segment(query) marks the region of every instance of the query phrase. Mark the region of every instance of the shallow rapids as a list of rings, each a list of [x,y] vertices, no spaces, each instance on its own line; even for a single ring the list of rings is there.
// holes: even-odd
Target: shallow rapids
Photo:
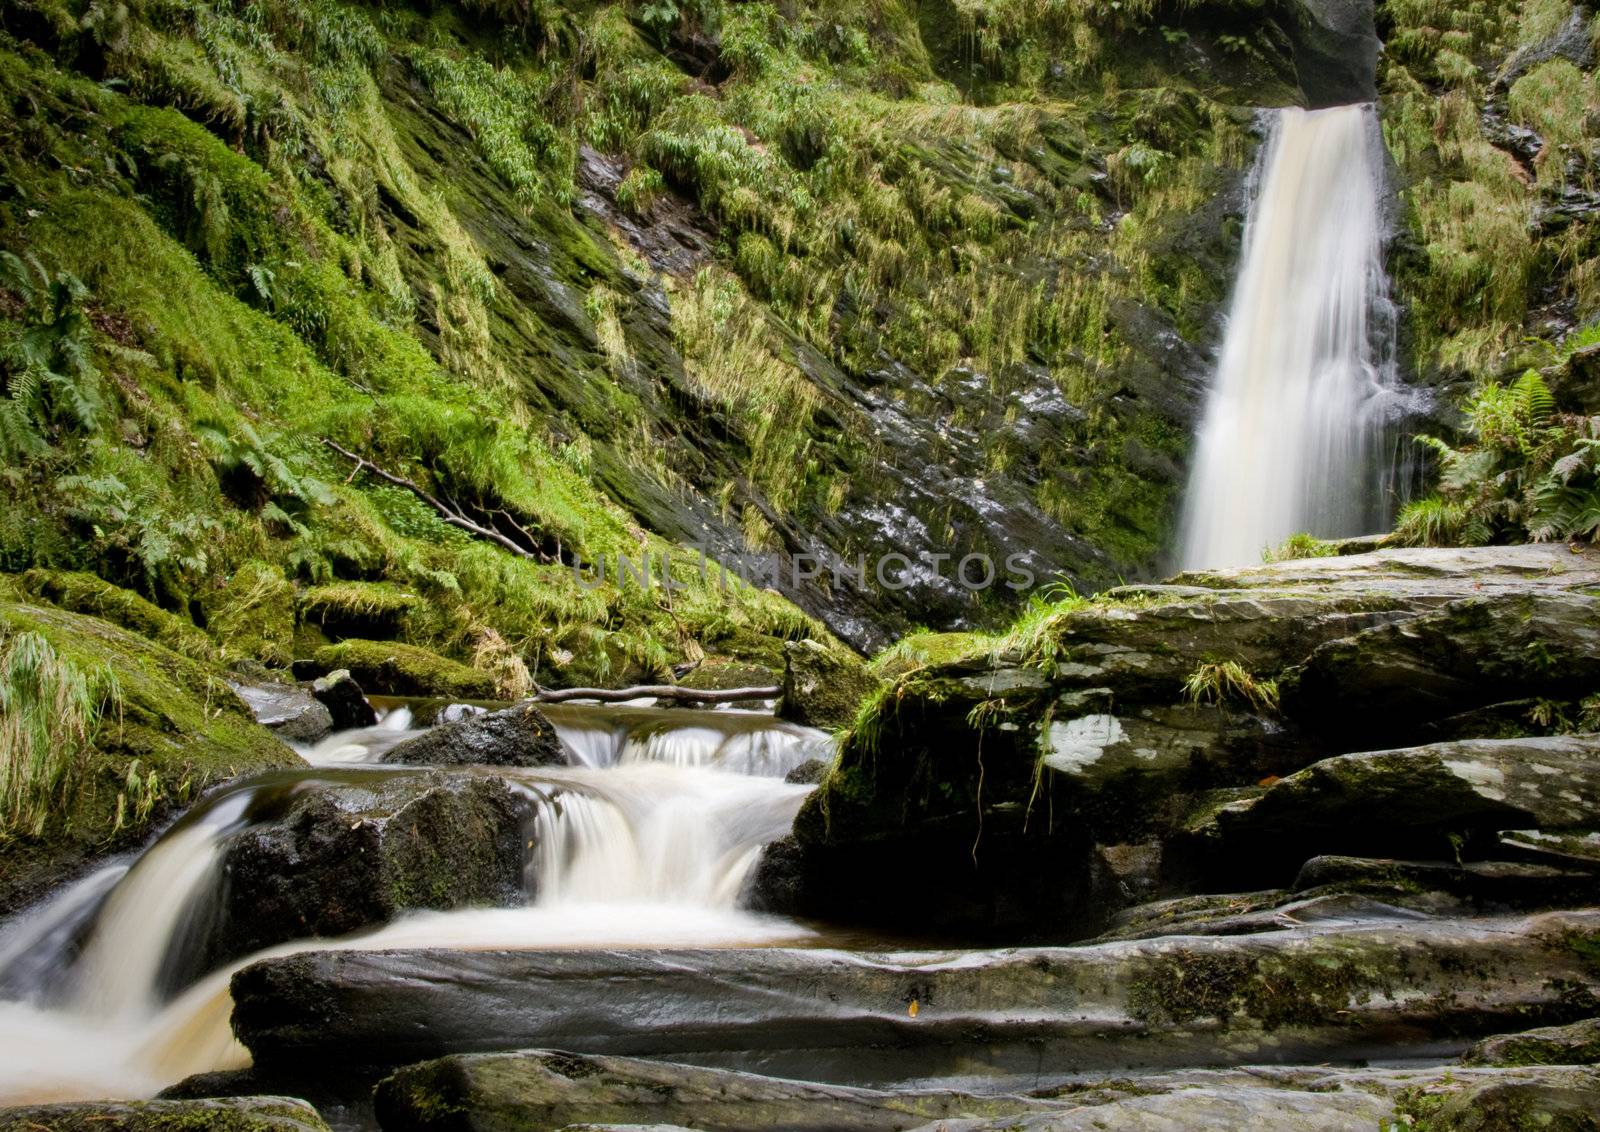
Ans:
[[[321,778],[414,773],[371,764],[409,734],[410,712],[395,708],[377,727],[337,735],[303,752],[311,770],[241,783],[209,796],[132,864],[114,864],[71,886],[0,931],[0,1014],[0,1105],[77,1099],[147,1096],[192,1073],[249,1065],[248,1054],[230,1033],[231,974],[256,960],[310,950],[398,948],[511,949],[804,946],[816,937],[799,923],[742,910],[738,900],[763,845],[787,832],[810,787],[785,783],[781,776],[804,761],[831,754],[826,736],[755,713],[565,706],[549,713],[577,765],[526,770],[491,768],[532,798],[525,906],[413,913],[372,931],[337,939],[304,939],[270,948],[211,972],[188,986],[174,986],[177,961],[204,926],[203,910],[220,883],[227,840],[245,827],[262,792],[301,788]]]

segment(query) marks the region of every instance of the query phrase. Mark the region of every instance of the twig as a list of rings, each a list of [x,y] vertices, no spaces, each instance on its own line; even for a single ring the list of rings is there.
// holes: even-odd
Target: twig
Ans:
[[[350,478],[364,470],[393,485],[406,489],[432,508],[447,523],[476,536],[490,541],[519,556],[530,560],[548,563],[547,555],[523,546],[500,531],[483,525],[467,517],[462,508],[440,499],[415,482],[378,466],[370,460],[343,447],[331,439],[324,437],[321,442],[333,451],[356,464]]]

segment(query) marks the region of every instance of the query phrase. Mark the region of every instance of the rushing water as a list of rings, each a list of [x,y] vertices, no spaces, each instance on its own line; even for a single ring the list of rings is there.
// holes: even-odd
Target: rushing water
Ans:
[[[219,883],[226,842],[251,822],[252,805],[269,786],[249,780],[207,799],[131,865],[112,864],[68,888],[0,934],[0,1007],[0,1104],[87,1098],[145,1096],[191,1073],[247,1065],[249,1056],[230,1034],[228,982],[235,970],[262,958],[313,949],[759,946],[807,943],[813,935],[799,924],[742,910],[737,899],[763,845],[787,832],[809,787],[784,783],[782,776],[803,761],[831,754],[825,735],[754,713],[562,706],[549,714],[573,755],[574,766],[526,770],[495,769],[534,798],[527,890],[537,895],[522,907],[417,913],[356,937],[295,941],[249,956],[181,988],[176,971]],[[391,711],[376,728],[344,733],[302,752],[314,768],[300,777],[406,772],[361,768],[408,734],[409,712]]]
[[[1180,532],[1180,555],[1185,568],[1212,568],[1257,564],[1263,552],[1302,530],[1324,539],[1368,533],[1383,527],[1390,504],[1388,435],[1406,400],[1394,363],[1394,318],[1383,261],[1382,142],[1373,106],[1357,105],[1313,111],[1280,109],[1256,170],[1256,190],[1247,220],[1241,269],[1232,298],[1219,363],[1203,414]]]

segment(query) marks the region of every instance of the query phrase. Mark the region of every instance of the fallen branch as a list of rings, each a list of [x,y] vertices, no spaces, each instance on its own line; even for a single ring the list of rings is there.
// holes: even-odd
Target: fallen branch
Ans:
[[[582,699],[598,700],[602,702],[617,702],[649,697],[696,703],[715,703],[751,700],[775,699],[782,693],[779,686],[749,687],[726,689],[694,689],[673,685],[642,685],[617,689],[590,688],[538,689],[531,698],[534,702],[553,703]]]
[[[351,479],[364,470],[393,485],[406,489],[432,508],[446,523],[492,542],[521,557],[543,563],[551,562],[547,555],[525,547],[499,530],[485,526],[469,518],[461,507],[444,501],[429,492],[414,481],[386,470],[364,457],[343,447],[325,436],[321,442],[333,451],[354,463]],[[521,533],[528,534],[513,519],[513,524]]]

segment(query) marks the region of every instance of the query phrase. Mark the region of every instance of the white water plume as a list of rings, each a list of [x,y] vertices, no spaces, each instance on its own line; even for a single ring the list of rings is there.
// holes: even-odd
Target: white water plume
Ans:
[[[1356,105],[1313,111],[1280,109],[1258,166],[1259,184],[1247,220],[1241,269],[1234,289],[1220,359],[1202,418],[1181,527],[1181,558],[1184,568],[1234,567],[1259,563],[1263,553],[1301,530],[1323,539],[1369,533],[1387,519],[1385,431],[1404,400],[1393,362],[1393,319],[1382,255],[1382,143],[1373,106]]]

